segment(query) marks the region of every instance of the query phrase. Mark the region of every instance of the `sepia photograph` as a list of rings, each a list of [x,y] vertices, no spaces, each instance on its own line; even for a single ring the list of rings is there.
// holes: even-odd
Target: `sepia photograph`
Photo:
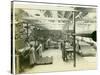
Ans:
[[[97,25],[97,6],[88,5],[66,4],[54,3],[30,2],[12,1],[11,4],[11,46],[12,44],[11,51],[11,72],[17,74],[31,74],[45,72],[55,72],[72,71],[89,70],[93,70],[97,68],[97,34],[96,36],[97,30],[96,31]]]

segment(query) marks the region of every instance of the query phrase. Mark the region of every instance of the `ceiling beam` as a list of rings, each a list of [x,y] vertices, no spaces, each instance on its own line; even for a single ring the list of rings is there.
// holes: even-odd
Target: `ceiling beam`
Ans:
[[[70,19],[64,18],[55,18],[51,17],[53,18],[43,17],[23,17],[23,19],[28,20],[60,20],[65,21],[63,20],[68,21]]]

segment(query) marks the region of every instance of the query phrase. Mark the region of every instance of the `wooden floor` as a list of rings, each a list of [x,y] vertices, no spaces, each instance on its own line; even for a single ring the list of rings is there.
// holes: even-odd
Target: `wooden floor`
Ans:
[[[57,71],[55,72],[60,71],[65,71],[80,70],[85,70],[92,69],[96,69],[96,57],[83,57],[77,56],[76,68],[73,67],[73,60],[67,61],[69,62],[64,62],[62,59],[62,53],[60,49],[50,49],[45,51],[44,51],[42,55],[44,56],[42,57],[48,56],[49,57],[53,56],[53,63],[52,64],[44,65],[37,65],[31,68],[25,69],[26,70],[22,73],[28,73],[43,72],[52,72]]]

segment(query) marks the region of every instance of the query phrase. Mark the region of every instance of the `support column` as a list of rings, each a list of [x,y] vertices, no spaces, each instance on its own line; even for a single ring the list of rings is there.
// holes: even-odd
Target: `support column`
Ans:
[[[19,55],[15,55],[15,72],[17,75],[20,71],[20,66],[19,59]]]
[[[74,45],[73,50],[74,48],[74,54],[73,59],[74,57],[74,62],[73,66],[76,67],[76,45],[75,40],[76,42],[75,37],[76,39],[75,35],[76,31],[75,33],[75,22],[76,24],[75,19],[75,11],[73,11],[73,22],[74,28],[73,26],[74,33],[73,37]]]
[[[29,38],[28,36],[29,32],[28,31],[29,26],[28,28],[28,22],[27,25],[27,29],[26,27],[27,31],[27,43]]]

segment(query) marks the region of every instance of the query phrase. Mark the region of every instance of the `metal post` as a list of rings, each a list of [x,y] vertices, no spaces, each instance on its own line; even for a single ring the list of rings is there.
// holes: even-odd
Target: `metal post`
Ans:
[[[74,57],[73,55],[74,59],[74,65],[72,66],[76,67],[76,49],[75,36],[75,11],[73,11],[73,22],[74,28],[73,26],[74,30],[74,34],[73,37],[74,45],[73,50],[74,48]]]
[[[19,55],[15,55],[15,64],[16,62],[15,67],[15,72],[18,74],[20,71],[20,62],[19,64],[20,60],[19,62],[20,58],[19,60]]]
[[[28,41],[28,22],[27,24],[27,43]]]

